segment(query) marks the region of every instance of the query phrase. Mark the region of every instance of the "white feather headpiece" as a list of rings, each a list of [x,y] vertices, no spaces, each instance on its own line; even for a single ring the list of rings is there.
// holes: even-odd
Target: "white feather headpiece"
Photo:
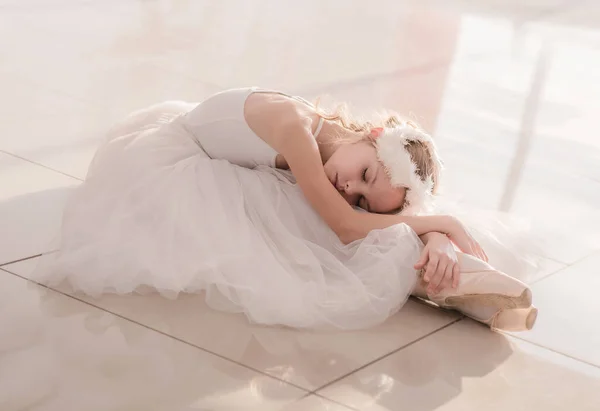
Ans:
[[[437,153],[435,145],[431,137],[423,131],[408,124],[389,128],[387,126],[375,140],[378,158],[382,163],[394,187],[403,187],[407,189],[405,201],[406,203],[399,214],[406,215],[417,215],[431,211],[434,204],[434,196],[433,192],[434,182],[432,176],[427,176],[425,180],[421,179],[417,173],[418,167],[412,160],[406,146],[411,142],[422,142],[427,148],[438,170],[442,170],[442,162]]]

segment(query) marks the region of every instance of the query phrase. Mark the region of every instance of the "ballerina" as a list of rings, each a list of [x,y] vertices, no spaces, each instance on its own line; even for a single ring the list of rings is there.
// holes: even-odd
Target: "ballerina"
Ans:
[[[443,166],[432,138],[416,125],[393,115],[360,123],[341,113],[328,114],[304,99],[278,91],[253,87],[225,90],[199,103],[165,102],[136,112],[114,127],[92,161],[85,181],[76,191],[65,209],[58,251],[47,255],[45,269],[39,272],[39,279],[47,283],[66,282],[75,289],[95,296],[106,292],[128,293],[150,288],[172,297],[181,292],[205,292],[208,304],[217,309],[245,313],[251,322],[299,327],[353,329],[374,326],[399,310],[410,294],[459,311],[498,329],[523,330],[532,328],[537,315],[528,285],[487,265],[487,255],[464,224],[454,217],[432,213]]]

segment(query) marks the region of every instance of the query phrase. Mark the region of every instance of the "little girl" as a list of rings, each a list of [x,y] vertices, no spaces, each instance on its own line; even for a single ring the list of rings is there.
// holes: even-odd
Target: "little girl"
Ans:
[[[58,251],[47,256],[44,270],[37,271],[41,281],[52,283],[67,281],[74,289],[95,295],[107,292],[127,293],[152,288],[166,295],[204,291],[211,308],[245,313],[252,322],[302,327],[364,328],[381,322],[401,308],[410,293],[445,307],[455,308],[497,329],[531,329],[538,311],[531,305],[531,294],[526,285],[489,267],[485,252],[461,222],[449,216],[431,214],[442,165],[432,139],[420,128],[395,116],[364,124],[353,123],[341,114],[328,115],[305,100],[277,91],[254,88],[239,88],[217,93],[199,104],[167,102],[132,114],[125,122],[114,127],[93,160],[84,183],[76,190],[65,211]]]

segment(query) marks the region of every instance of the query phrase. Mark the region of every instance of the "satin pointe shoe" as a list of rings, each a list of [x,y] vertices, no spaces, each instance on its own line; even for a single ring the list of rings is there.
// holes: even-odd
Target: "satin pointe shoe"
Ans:
[[[458,288],[445,288],[437,294],[428,294],[426,290],[427,284],[422,280],[423,271],[421,272],[419,280],[413,294],[418,297],[429,300],[444,308],[459,309],[467,304],[473,304],[480,307],[494,307],[500,309],[529,308],[532,303],[532,293],[526,284],[495,269],[487,263],[475,257],[462,253],[458,253],[458,260],[461,273]]]
[[[532,306],[532,293],[526,284],[495,269],[485,262],[467,254],[459,253],[458,258],[461,270],[461,275],[457,289],[447,288],[435,295],[426,293],[427,284],[422,278],[422,272],[413,293],[414,296],[430,301],[443,308],[457,310],[475,320],[488,325],[494,329],[509,331],[524,331],[532,328],[537,318],[538,309]]]
[[[479,307],[472,305],[461,308],[461,312],[467,316],[477,321],[487,325],[492,329],[512,332],[527,331],[532,329],[537,319],[538,311],[536,307],[532,306],[526,308],[504,309],[499,309],[492,307]]]

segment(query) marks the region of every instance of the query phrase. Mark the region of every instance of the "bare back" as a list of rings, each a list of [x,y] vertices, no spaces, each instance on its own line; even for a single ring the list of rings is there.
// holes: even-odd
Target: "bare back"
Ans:
[[[321,118],[316,112],[315,108],[306,101],[279,93],[268,91],[255,91],[247,99],[244,106],[244,117],[251,130],[260,138],[278,152],[287,136],[280,131],[292,123],[303,124],[310,127],[313,135],[319,135]],[[277,168],[284,169],[290,168],[283,154],[277,154],[275,163]]]

